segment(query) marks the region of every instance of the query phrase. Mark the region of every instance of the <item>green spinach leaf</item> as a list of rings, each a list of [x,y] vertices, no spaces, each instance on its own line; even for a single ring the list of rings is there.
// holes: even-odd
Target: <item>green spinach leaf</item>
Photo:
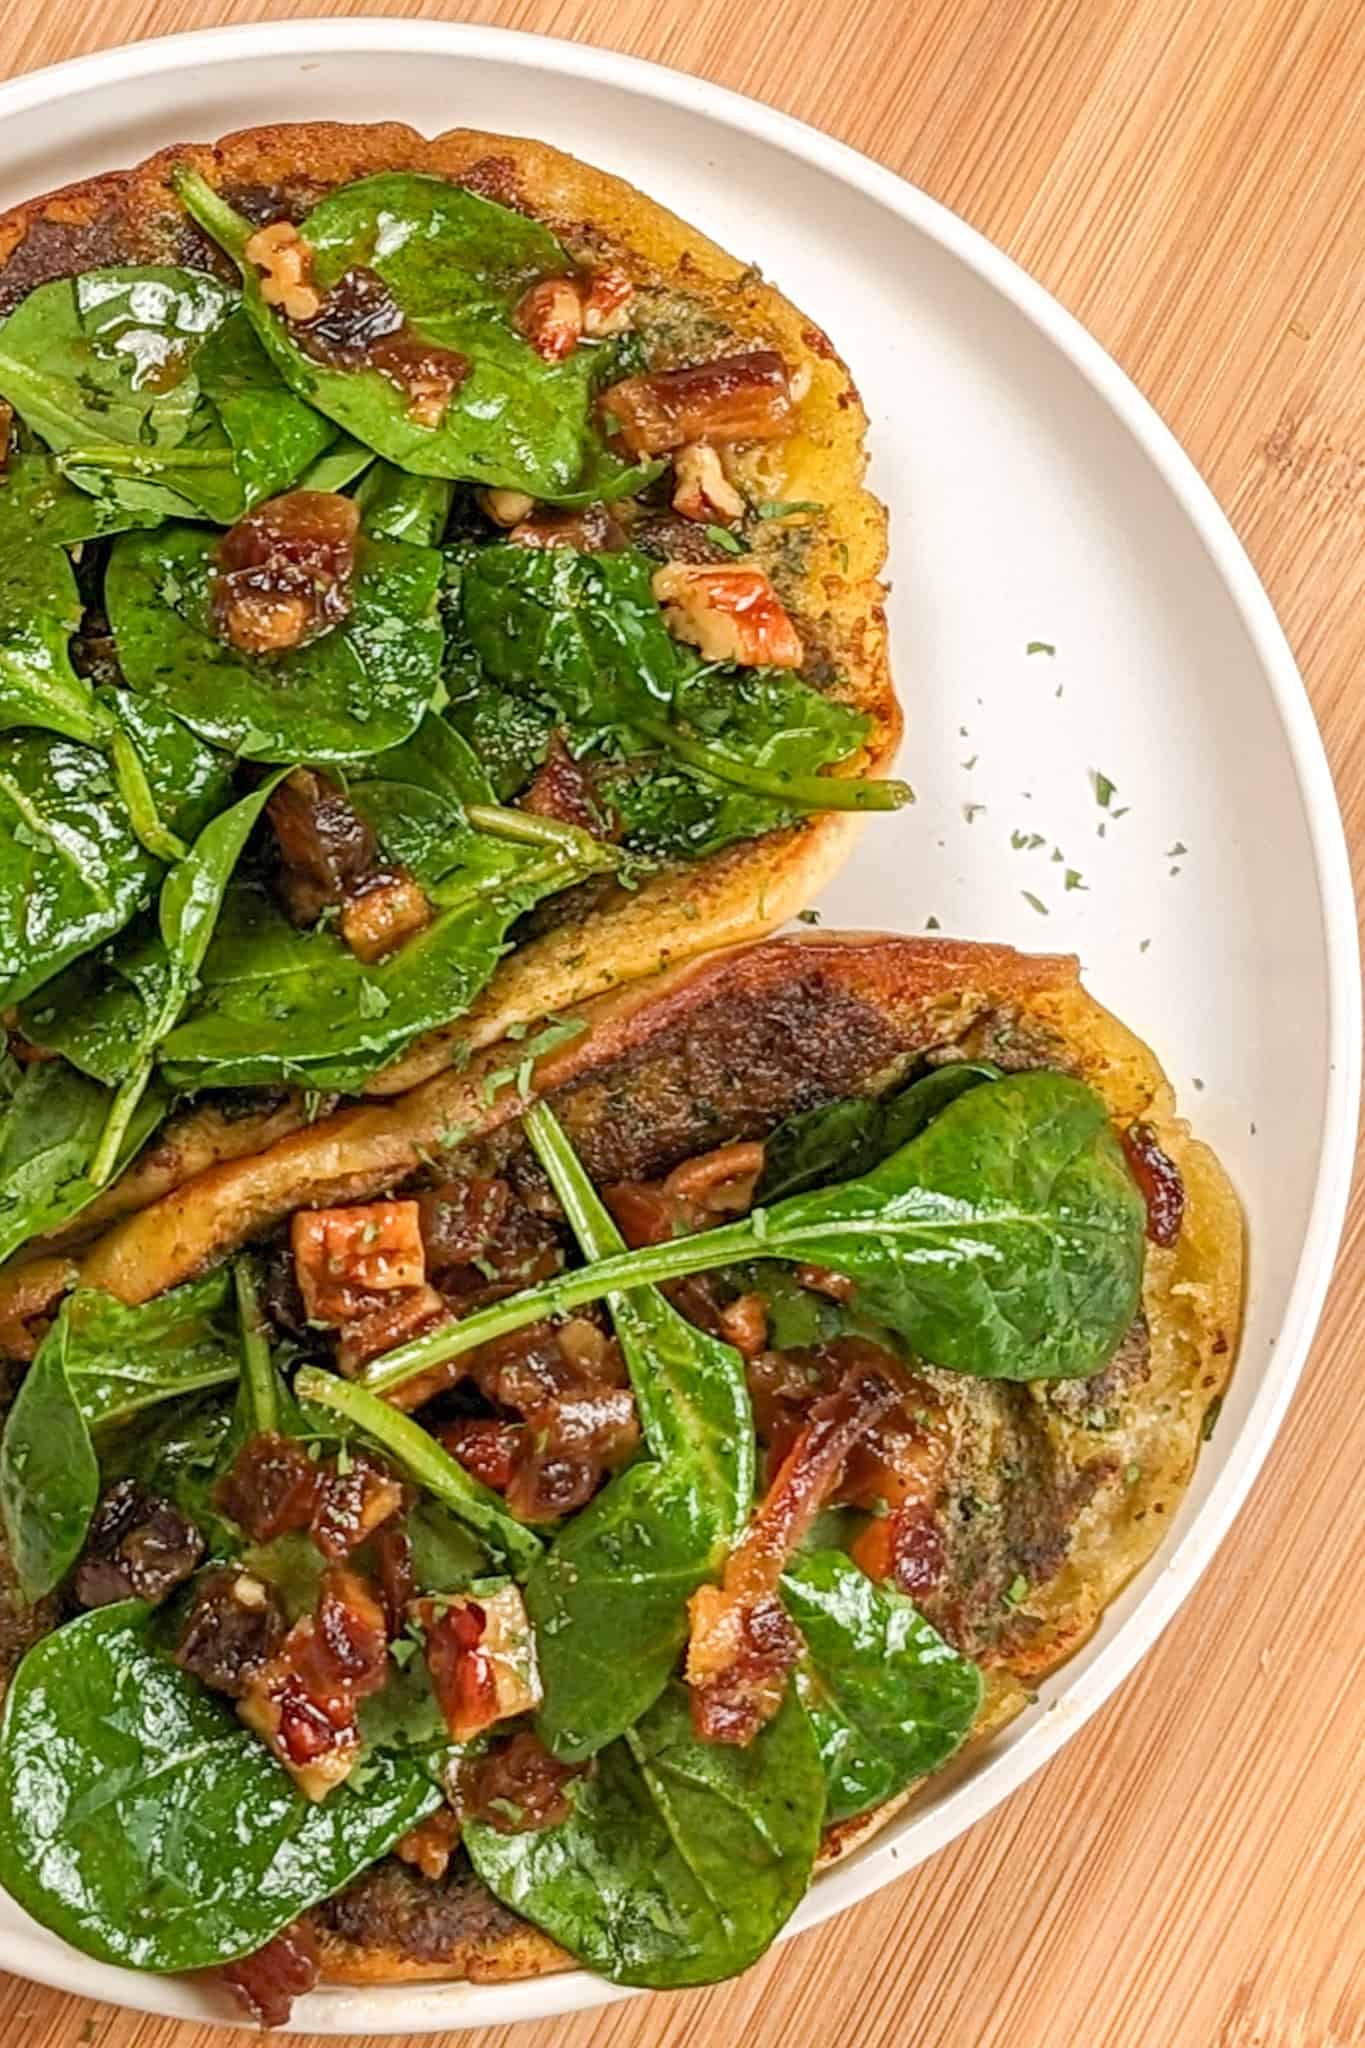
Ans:
[[[482,1822],[467,1822],[464,1837],[474,1868],[499,1899],[541,1928],[582,1962],[617,1983],[663,1988],[711,1982],[743,1971],[767,1949],[806,1891],[821,1832],[825,1784],[818,1747],[806,1714],[793,1694],[748,1748],[704,1743],[692,1731],[685,1688],[675,1682],[628,1735],[600,1754],[592,1775],[573,1784],[574,1812],[561,1826],[504,1835]]]
[[[806,1655],[797,1672],[797,1687],[818,1739],[827,1779],[827,1821],[840,1821],[878,1806],[944,1763],[971,1731],[984,1691],[977,1666],[953,1650],[902,1593],[876,1584],[839,1550],[804,1551],[788,1566],[782,1581],[783,1600],[805,1639]]]
[[[207,273],[160,266],[95,269],[36,287],[0,325],[0,392],[53,451],[63,455],[92,442],[145,450],[177,448],[187,439],[200,407],[200,388],[194,361],[201,346],[233,309],[234,294]],[[157,499],[154,486],[100,477],[91,487],[138,509],[173,516],[183,505],[174,492]]]
[[[68,644],[81,619],[81,604],[70,562],[59,547],[18,536],[0,541],[0,728],[37,727],[96,745],[103,735],[90,683],[73,671]]]
[[[526,1581],[526,1602],[535,1629],[544,1696],[537,1718],[538,1732],[556,1754],[575,1762],[595,1753],[631,1727],[664,1690],[688,1635],[687,1601],[703,1581],[717,1574],[748,1519],[754,1482],[754,1431],[742,1359],[732,1347],[694,1328],[655,1288],[607,1295],[651,1459],[619,1474],[565,1525]],[[527,1112],[524,1126],[586,1257],[593,1261],[624,1249],[623,1241],[548,1106],[538,1103]]]
[[[261,297],[259,272],[244,254],[252,226],[198,175],[182,171],[176,182],[186,209],[240,267],[245,308],[282,377],[304,398],[385,459],[413,473],[520,489],[542,498],[573,497],[588,489],[598,499],[638,488],[643,467],[623,464],[607,446],[589,418],[600,350],[582,345],[563,363],[546,363],[516,331],[511,311],[528,281],[569,270],[567,254],[545,226],[439,178],[396,172],[368,178],[329,194],[299,225],[313,253],[313,278],[324,291],[357,267],[380,275],[418,337],[464,356],[470,367],[437,426],[423,426],[411,417],[407,396],[373,367],[338,368],[313,359]]]
[[[62,1060],[35,1062],[24,1069],[0,1119],[0,1259],[7,1258],[30,1239],[72,1220],[99,1192],[100,1183],[94,1176],[92,1162],[109,1114],[110,1097],[106,1090]],[[155,1089],[145,1096],[136,1115],[130,1118],[115,1165],[118,1171],[131,1162],[165,1113],[169,1095]]]
[[[0,735],[0,1008],[14,1004],[73,960],[119,931],[149,899],[161,870],[140,843],[104,755],[60,736],[24,730]]]
[[[173,525],[150,535],[128,535],[114,545],[106,575],[106,601],[124,675],[133,689],[174,713],[203,739],[254,760],[335,762],[358,759],[396,744],[416,728],[439,682],[442,636],[435,610],[442,566],[435,551],[387,541],[361,540],[349,618],[309,645],[275,656],[247,656],[217,637],[211,626],[210,603],[215,536]]]
[[[241,1356],[234,1319],[227,1312],[230,1280],[222,1270],[134,1308],[95,1290],[80,1290],[67,1299],[22,1382],[0,1440],[0,1506],[21,1586],[30,1600],[52,1590],[77,1559],[98,1497],[100,1473],[92,1432],[126,1421],[147,1407],[237,1380]]]
[[[655,562],[636,549],[600,554],[494,545],[460,549],[446,571],[456,628],[493,682],[548,702],[584,739],[617,740],[624,734],[632,751],[659,749],[722,790],[667,832],[661,822],[661,791],[637,803],[631,820],[629,781],[621,792],[628,819],[644,837],[665,838],[669,850],[713,850],[713,843],[767,829],[807,810],[895,808],[910,796],[903,783],[818,775],[819,766],[846,758],[867,731],[867,720],[791,677],[767,672],[708,671],[670,635],[651,587]]]
[[[158,939],[145,955],[136,988],[145,1018],[131,1051],[129,1067],[117,1090],[91,1170],[97,1182],[109,1176],[123,1147],[127,1130],[151,1077],[155,1056],[196,988],[230,879],[251,831],[284,771],[280,771],[205,826],[188,855],[173,867],[162,886],[158,908]]]
[[[754,1203],[765,1204],[816,1186],[825,1180],[858,1178],[917,1135],[952,1101],[975,1086],[1003,1078],[1002,1070],[989,1062],[959,1061],[931,1071],[889,1097],[847,1097],[786,1119],[765,1142],[763,1170],[755,1189]]]
[[[0,1737],[0,1882],[22,1908],[60,1937],[101,1960],[153,1971],[201,1970],[253,1952],[308,1907],[335,1893],[441,1803],[441,1794],[415,1756],[373,1757],[362,1793],[340,1786],[321,1804],[311,1804],[231,1709],[178,1669],[159,1645],[156,1616],[132,1601],[93,1611],[43,1640],[26,1657],[8,1694]]]
[[[412,476],[384,461],[374,463],[362,477],[353,496],[360,506],[363,528],[375,538],[404,541],[423,546],[436,546],[441,542],[453,503],[455,487],[450,480],[437,477]]]
[[[501,1302],[399,1348],[369,1369],[366,1384],[387,1392],[414,1375],[508,1331],[609,1293],[757,1258],[823,1265],[852,1279],[857,1312],[891,1328],[910,1349],[933,1364],[989,1379],[1085,1378],[1111,1359],[1137,1308],[1144,1260],[1145,1208],[1099,1095],[1082,1083],[1051,1071],[1033,1071],[968,1091],[944,1109],[920,1134],[863,1177],[789,1198],[733,1224],[607,1259]]]
[[[17,543],[42,543],[55,547],[73,547],[126,530],[158,523],[158,514],[122,506],[111,495],[93,496],[64,475],[52,455],[25,447],[12,450],[0,481],[0,548]]]

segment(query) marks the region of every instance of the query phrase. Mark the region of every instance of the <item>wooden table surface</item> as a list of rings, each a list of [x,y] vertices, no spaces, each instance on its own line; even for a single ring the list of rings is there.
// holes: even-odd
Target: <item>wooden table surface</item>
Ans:
[[[80,6],[0,4],[0,65],[7,74],[126,40],[269,14],[440,13],[611,45],[704,76],[799,114],[896,169],[983,229],[1080,316],[1158,406],[1212,484],[1250,551],[1296,649],[1327,741],[1353,847],[1365,845],[1365,18],[1361,0],[837,0],[771,0],[741,8],[731,0],[493,0],[457,7],[259,5],[246,0],[87,0]],[[1346,2048],[1365,2043],[1365,1424],[1356,1321],[1365,1304],[1359,1201],[1319,1341],[1285,1429],[1247,1508],[1195,1595],[1141,1668],[1067,1749],[998,1812],[937,1858],[840,1919],[783,1947],[737,1983],[484,2036],[489,2048],[853,2048]],[[242,2035],[137,2017],[0,1977],[0,2041],[8,2048],[226,2048]]]

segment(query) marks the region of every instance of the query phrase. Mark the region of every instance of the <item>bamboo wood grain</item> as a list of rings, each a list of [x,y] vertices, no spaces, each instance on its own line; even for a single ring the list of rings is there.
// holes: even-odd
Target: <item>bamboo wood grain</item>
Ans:
[[[658,59],[785,107],[888,163],[984,229],[1085,321],[1155,402],[1211,481],[1257,564],[1298,654],[1327,740],[1354,849],[1365,846],[1365,18],[1360,0],[855,0],[841,7],[783,0],[738,9],[731,0],[481,0],[448,9],[327,1],[268,13],[434,13],[583,39]],[[738,1984],[482,2036],[490,2048],[1232,2048],[1358,2048],[1365,2043],[1365,1524],[1361,1509],[1365,1438],[1358,1331],[1365,1308],[1365,1213],[1358,1199],[1322,1333],[1282,1438],[1242,1517],[1195,1596],[1135,1677],[1072,1744],[1002,1810],[932,1862],[844,1917],[782,1948]],[[8,74],[122,40],[256,17],[252,0],[89,0],[79,9],[0,3],[0,65]],[[241,2035],[137,2017],[0,1978],[0,2043],[13,2048],[226,2048]]]

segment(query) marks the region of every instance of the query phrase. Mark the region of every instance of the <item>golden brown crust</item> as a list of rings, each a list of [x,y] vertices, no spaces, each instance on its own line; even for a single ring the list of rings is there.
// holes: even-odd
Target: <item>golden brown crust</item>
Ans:
[[[302,214],[330,189],[380,170],[410,170],[445,176],[548,221],[574,254],[586,260],[607,249],[638,284],[641,321],[663,349],[677,327],[697,360],[747,346],[773,346],[808,384],[791,438],[753,450],[743,460],[744,479],[755,498],[820,503],[825,513],[799,542],[780,522],[767,522],[757,537],[755,559],[771,572],[808,645],[807,676],[869,716],[867,743],[838,772],[884,774],[894,759],[902,727],[888,667],[881,576],[886,550],[885,509],[862,488],[867,420],[852,379],[825,335],[758,274],[629,184],[537,141],[459,129],[428,141],[401,124],[308,123],[242,130],[211,146],[186,144],[162,150],[129,172],[107,174],[31,201],[0,217],[0,313],[39,282],[102,263],[218,261],[183,213],[168,182],[174,166],[188,164],[259,218]],[[569,923],[527,941],[504,963],[468,1017],[428,1036],[369,1085],[371,1094],[399,1093],[448,1065],[456,1049],[491,1044],[513,1027],[715,947],[759,938],[792,917],[842,865],[862,821],[829,813],[698,863],[668,868],[634,892],[615,891]]]

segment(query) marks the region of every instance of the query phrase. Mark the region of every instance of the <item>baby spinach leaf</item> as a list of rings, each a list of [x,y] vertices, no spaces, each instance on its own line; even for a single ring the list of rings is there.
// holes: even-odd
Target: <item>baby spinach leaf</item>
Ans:
[[[383,461],[374,463],[362,477],[353,496],[360,507],[364,529],[375,538],[404,541],[424,546],[437,546],[444,534],[454,497],[454,484],[447,479],[411,475]]]
[[[486,1549],[452,1513],[433,1499],[419,1501],[406,1518],[415,1582],[421,1593],[453,1592],[466,1590],[474,1580],[488,1575],[492,1567]]]
[[[514,488],[548,499],[590,488],[597,497],[637,488],[636,473],[613,456],[589,419],[598,350],[582,345],[562,363],[545,362],[516,331],[511,312],[528,281],[570,269],[564,249],[545,226],[439,178],[396,172],[367,178],[330,194],[298,225],[312,251],[314,281],[325,290],[356,267],[372,270],[384,280],[416,336],[463,355],[470,367],[436,427],[412,419],[407,396],[373,367],[335,368],[307,355],[284,320],[262,301],[259,272],[244,254],[252,226],[196,173],[181,171],[176,184],[187,210],[240,267],[245,308],[280,373],[296,392],[385,459],[415,473]]]
[[[552,704],[560,716],[585,731],[634,725],[670,713],[683,660],[650,587],[655,562],[636,549],[593,555],[566,548],[535,549],[495,544],[464,551],[458,590],[459,617],[466,637],[494,682],[535,693]]]
[[[31,1600],[53,1589],[78,1557],[99,1493],[99,1466],[91,1431],[125,1421],[145,1408],[236,1380],[241,1369],[237,1332],[226,1312],[229,1276],[221,1271],[134,1308],[96,1290],[79,1290],[67,1299],[22,1382],[0,1440],[0,1506],[21,1586]]]
[[[119,1084],[91,1170],[97,1182],[108,1176],[123,1145],[125,1133],[151,1077],[155,1057],[197,986],[228,883],[259,815],[285,771],[281,770],[204,827],[187,856],[172,868],[159,892],[157,941],[144,952],[136,988],[143,1010],[143,1024],[130,1054],[128,1070]]]
[[[1002,1070],[988,1062],[959,1061],[934,1069],[887,1098],[859,1097],[844,1098],[786,1119],[765,1142],[763,1168],[753,1200],[760,1205],[806,1190],[834,1177],[845,1181],[867,1171],[922,1131],[947,1104],[973,1087],[1002,1078]]]
[[[395,542],[361,539],[349,618],[310,644],[272,657],[245,655],[215,635],[209,615],[215,536],[173,525],[148,535],[128,535],[114,545],[106,575],[106,601],[124,675],[133,689],[173,712],[203,739],[254,760],[331,762],[357,759],[396,744],[415,728],[439,682],[442,634],[435,610],[442,566],[436,552]]]
[[[66,477],[50,454],[26,448],[12,449],[0,480],[0,548],[15,543],[43,542],[49,546],[67,548],[133,528],[157,524],[159,515],[120,505],[112,496],[93,496]]]
[[[8,1694],[0,1737],[0,1882],[21,1907],[62,1939],[102,1960],[154,1971],[201,1970],[252,1952],[310,1906],[335,1893],[441,1803],[441,1793],[414,1756],[374,1756],[362,1794],[343,1786],[313,1805],[227,1705],[179,1670],[159,1644],[156,1616],[139,1602],[94,1610],[41,1641],[26,1657]]]
[[[203,345],[195,362],[201,390],[214,407],[227,443],[230,467],[235,479],[235,501],[225,514],[229,522],[250,507],[293,486],[312,466],[338,450],[336,426],[297,397],[283,382],[259,340],[244,309],[238,306]]]
[[[352,1089],[422,1033],[462,1014],[493,972],[515,919],[540,899],[616,862],[617,854],[575,827],[490,805],[487,781],[461,736],[430,714],[413,740],[361,765],[350,792],[391,856],[408,864],[436,907],[432,924],[378,964],[363,964],[325,924],[303,932],[292,926],[262,887],[243,884],[231,890],[219,930],[203,966],[201,1003],[168,1038],[163,1052],[168,1071],[185,1087],[254,1085],[289,1078],[317,1087]]]
[[[149,899],[161,869],[140,844],[105,757],[94,749],[54,735],[26,729],[0,735],[0,1008],[12,1004],[120,929]]]
[[[819,1751],[807,1717],[794,1694],[748,1748],[702,1742],[692,1731],[685,1687],[672,1683],[628,1735],[600,1754],[591,1776],[573,1782],[574,1814],[557,1827],[504,1835],[482,1822],[466,1822],[464,1839],[475,1869],[499,1899],[549,1934],[580,1961],[617,1983],[663,1988],[716,1981],[744,1970],[767,1949],[806,1891],[820,1836],[825,1791]]]
[[[543,1552],[540,1537],[507,1513],[499,1495],[466,1472],[431,1434],[410,1417],[355,1384],[315,1367],[306,1367],[296,1376],[295,1393],[306,1409],[310,1404],[350,1423],[388,1453],[411,1478],[469,1529],[519,1577],[528,1572]]]
[[[666,1686],[688,1635],[687,1602],[701,1583],[718,1572],[749,1517],[754,1479],[754,1431],[743,1364],[736,1350],[692,1326],[655,1288],[607,1295],[651,1459],[618,1475],[565,1525],[526,1581],[526,1602],[535,1629],[544,1694],[536,1729],[556,1754],[575,1762],[595,1753],[634,1724]],[[624,1250],[624,1243],[551,1111],[539,1103],[527,1112],[525,1127],[585,1256],[591,1261]]]
[[[756,1257],[825,1266],[853,1280],[856,1311],[891,1328],[908,1347],[931,1363],[987,1379],[1085,1378],[1110,1360],[1137,1309],[1143,1268],[1145,1207],[1098,1094],[1069,1076],[1035,1070],[970,1090],[944,1109],[923,1132],[861,1178],[790,1198],[736,1223],[614,1257],[532,1289],[401,1347],[371,1368],[366,1383],[387,1392],[418,1372],[526,1323],[608,1294]]]
[[[110,1094],[63,1060],[37,1062],[25,1068],[0,1120],[0,1260],[8,1257],[30,1239],[72,1220],[99,1192],[100,1183],[93,1177],[92,1160],[109,1112]],[[151,1091],[129,1123],[115,1167],[120,1170],[137,1154],[164,1114],[169,1097],[162,1091]]]
[[[232,790],[232,758],[205,744],[188,726],[154,699],[136,695],[128,689],[108,687],[96,691],[98,708],[118,722],[136,749],[156,810],[174,832],[186,841],[193,840],[230,801]]]
[[[977,1666],[953,1650],[902,1593],[876,1584],[839,1550],[804,1551],[788,1566],[782,1581],[783,1600],[805,1639],[806,1655],[797,1672],[797,1686],[819,1743],[827,1780],[827,1821],[844,1820],[879,1805],[945,1762],[970,1732],[984,1691]]]
[[[79,624],[82,608],[71,563],[59,547],[17,537],[0,541],[0,729],[22,726],[37,727],[80,741],[98,744],[102,729],[90,684],[73,671],[68,645]]]
[[[707,806],[668,831],[661,822],[660,791],[630,813],[629,781],[621,792],[628,819],[638,832],[667,840],[668,850],[714,851],[714,843],[763,831],[809,810],[894,808],[910,798],[903,783],[819,776],[818,767],[847,757],[868,730],[863,717],[782,673],[707,670],[670,635],[651,587],[655,562],[636,549],[600,554],[494,545],[462,550],[447,572],[458,629],[492,681],[545,699],[584,737],[625,734],[634,749],[658,750],[722,788]]]
[[[96,269],[36,287],[0,325],[0,392],[50,448],[61,455],[92,441],[146,449],[175,448],[186,439],[201,399],[194,361],[201,344],[227,317],[235,302],[230,289],[206,273],[161,266]],[[161,509],[144,496],[125,496],[122,480],[111,482],[111,494],[142,509]]]

